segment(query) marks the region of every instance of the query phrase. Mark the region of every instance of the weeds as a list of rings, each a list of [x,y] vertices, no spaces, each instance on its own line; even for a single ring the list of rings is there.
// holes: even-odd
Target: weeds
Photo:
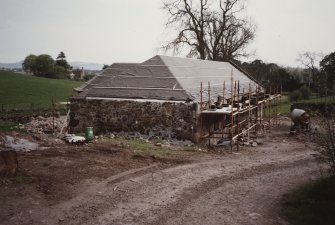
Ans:
[[[132,138],[128,139],[120,137],[113,137],[115,138],[105,139],[105,141],[116,147],[132,149],[133,150],[135,155],[149,156],[158,157],[166,157],[177,156],[183,153],[182,152],[182,151],[172,149],[170,146],[162,144],[162,140],[161,139],[157,139],[150,141],[144,139]],[[194,146],[185,146],[182,150],[192,151],[196,150]]]
[[[11,179],[16,183],[21,184],[29,182],[30,180],[29,178],[21,175],[18,175],[15,177]]]
[[[283,212],[286,218],[294,225],[333,225],[335,220],[335,176],[333,176],[328,178],[307,183],[303,186],[289,194],[284,195],[284,207]]]
[[[13,131],[25,133],[26,131],[17,127],[18,125],[18,123],[7,121],[0,120],[0,133],[3,132],[9,132]]]
[[[128,139],[120,137],[114,137],[116,138],[106,139],[105,141],[116,147],[125,148],[133,149],[135,154],[152,155],[156,155],[160,153],[156,152],[157,148],[153,143],[152,143],[143,139]]]
[[[325,162],[329,165],[331,173],[335,176],[335,121],[334,117],[329,117],[331,118],[322,118],[320,122],[319,123],[319,133],[316,134],[314,139],[318,146],[317,145],[316,151],[319,153],[315,155],[317,159],[317,160]]]

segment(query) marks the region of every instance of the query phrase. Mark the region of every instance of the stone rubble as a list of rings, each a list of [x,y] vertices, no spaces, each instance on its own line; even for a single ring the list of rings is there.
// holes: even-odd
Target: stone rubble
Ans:
[[[259,139],[258,140],[256,136],[251,136],[248,142],[247,137],[242,137],[239,139],[239,143],[242,145],[247,146],[256,147],[263,144],[263,141]]]
[[[31,119],[31,121],[23,125],[19,125],[18,128],[27,130],[28,132],[38,134],[52,134],[52,133],[56,136],[58,136],[64,133],[67,126],[67,124],[66,117],[61,117],[57,118],[49,117],[47,118],[40,116]],[[53,128],[53,124],[54,122],[54,126]]]

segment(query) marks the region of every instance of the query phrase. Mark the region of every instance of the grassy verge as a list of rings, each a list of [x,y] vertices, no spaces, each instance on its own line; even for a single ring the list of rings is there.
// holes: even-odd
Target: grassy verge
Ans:
[[[281,99],[280,103],[282,103],[278,105],[278,113],[282,114],[289,113],[290,111],[291,104],[288,98],[288,95],[283,95],[281,98]]]
[[[18,132],[24,133],[27,132],[21,129],[17,128],[18,123],[9,121],[6,121],[0,120],[0,133],[5,132],[15,131]]]
[[[148,140],[133,138],[135,139],[127,139],[120,137],[114,137],[116,138],[106,139],[103,141],[115,146],[124,148],[128,148],[134,150],[134,153],[139,155],[148,156],[152,156],[162,158],[173,158],[177,157],[182,154],[186,151],[194,151],[196,150],[196,146],[185,146],[181,149],[185,151],[183,151],[177,150],[171,146],[162,144],[161,140],[147,141]]]
[[[335,176],[324,179],[311,182],[303,186],[291,193],[284,196],[283,213],[288,220],[294,225],[331,225],[335,224]]]
[[[302,100],[297,101],[300,103],[325,103],[323,102],[333,103],[335,102],[335,98],[333,96],[323,97],[318,96],[316,93],[313,93],[310,97],[310,99]]]
[[[285,114],[290,112],[290,110],[291,104],[296,103],[322,103],[320,102],[334,103],[335,101],[335,99],[332,97],[319,97],[315,94],[312,95],[310,99],[306,100],[300,100],[295,102],[291,102],[288,97],[288,93],[284,93],[281,99],[281,104],[278,105],[278,113]],[[265,112],[267,117],[269,115],[268,111],[266,110]],[[273,114],[273,112],[270,113]]]
[[[66,101],[73,93],[73,88],[80,86],[82,82],[66,80],[51,79],[39,77],[28,75],[17,74],[13,72],[0,70],[0,110],[5,109],[11,109],[15,108],[20,109],[30,109],[33,105],[33,108],[51,108],[52,100],[53,98],[55,103],[56,102]]]
[[[288,98],[288,95],[283,94],[283,95],[280,100],[278,98],[277,112],[280,114],[286,114],[290,112],[290,109],[291,103]],[[265,112],[265,116],[271,116],[275,115],[274,109],[273,105],[269,114],[268,108],[266,108],[264,112]]]

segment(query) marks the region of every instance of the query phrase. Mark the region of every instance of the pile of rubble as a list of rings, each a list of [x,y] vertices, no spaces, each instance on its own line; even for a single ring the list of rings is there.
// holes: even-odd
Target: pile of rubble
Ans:
[[[19,125],[19,127],[18,128],[26,130],[29,132],[37,134],[52,134],[56,135],[56,136],[61,134],[64,133],[67,126],[67,120],[65,116],[56,118],[57,117],[50,117],[46,118],[41,116],[39,116],[35,118],[32,118],[30,122],[23,125]]]
[[[240,144],[246,146],[256,147],[263,144],[263,141],[259,139],[256,138],[258,137],[254,137],[254,136],[248,139],[247,137],[244,137],[240,138],[239,143]]]
[[[250,140],[248,141],[242,142],[242,145],[256,147],[259,145],[261,145],[264,143],[262,141],[258,140]]]

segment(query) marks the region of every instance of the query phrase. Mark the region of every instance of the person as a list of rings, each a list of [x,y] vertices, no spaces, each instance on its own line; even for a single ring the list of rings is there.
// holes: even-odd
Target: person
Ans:
[[[308,131],[310,128],[310,117],[308,113],[304,110],[300,109],[293,109],[291,112],[291,119],[293,123],[293,126],[291,127],[291,131],[302,129],[306,131]]]
[[[217,98],[217,101],[215,103],[216,108],[222,108],[222,106],[224,103],[224,98],[223,97],[219,95]]]

